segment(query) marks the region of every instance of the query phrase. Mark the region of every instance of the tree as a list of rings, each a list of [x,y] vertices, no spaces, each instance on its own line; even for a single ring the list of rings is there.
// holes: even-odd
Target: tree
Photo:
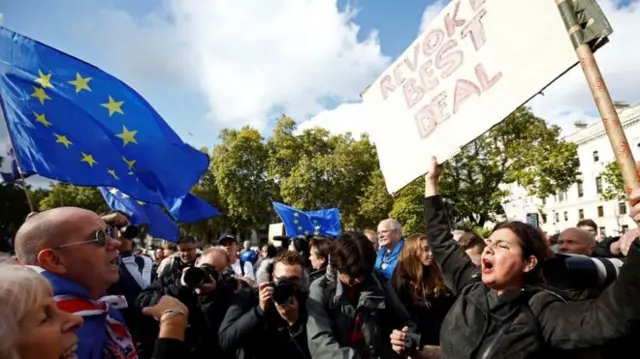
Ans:
[[[35,206],[47,194],[47,190],[43,189],[39,189],[33,190],[31,186],[22,184],[22,181],[17,181],[13,183],[6,183],[0,184],[0,245],[2,245],[4,240],[8,238],[13,237],[19,228],[24,222],[26,217],[31,211],[27,198],[27,193]],[[0,167],[2,164],[4,158],[0,157]]]
[[[502,213],[501,205],[508,193],[502,185],[515,183],[528,190],[529,194],[542,198],[552,195],[559,191],[564,191],[577,181],[579,174],[579,164],[576,145],[560,139],[560,127],[548,125],[543,119],[537,117],[527,108],[521,107],[508,116],[504,121],[463,148],[461,152],[445,163],[439,187],[442,194],[454,200],[459,214],[464,220],[481,227],[489,220]]]
[[[374,172],[378,167],[377,155],[374,147],[367,136],[356,139],[350,134],[332,135],[326,129],[316,128],[308,129],[297,135],[295,121],[283,115],[275,126],[273,135],[267,143],[270,155],[269,164],[269,176],[278,184],[283,201],[292,206],[305,210],[335,207],[340,208],[344,227],[352,229],[369,227],[380,219],[368,217],[369,213],[360,211],[360,207],[363,202],[363,196]]]
[[[424,178],[419,178],[398,192],[393,204],[393,208],[391,212],[391,216],[402,224],[404,236],[416,233],[425,233],[425,229],[423,217],[424,212],[423,201],[425,190],[425,185]]]
[[[45,210],[60,207],[78,207],[93,211],[99,214],[107,212],[110,210],[97,188],[77,186],[64,183],[58,183],[52,186],[47,196],[38,202],[40,210]]]
[[[628,199],[625,190],[624,181],[621,173],[619,169],[617,161],[614,160],[606,165],[604,170],[601,172],[600,176],[603,181],[605,185],[601,194],[600,195],[601,199],[606,201],[613,200],[618,200],[620,201]]]
[[[368,181],[365,185],[362,195],[358,198],[359,208],[358,213],[361,219],[361,229],[369,228],[376,230],[378,224],[381,220],[389,217],[394,204],[394,200],[392,196],[388,194],[383,176],[381,171],[378,167],[369,177]]]
[[[271,201],[276,198],[277,193],[275,184],[268,176],[268,169],[269,151],[260,134],[256,129],[245,127],[240,130],[223,129],[220,134],[221,143],[215,146],[212,157],[212,171],[219,196],[226,201],[226,213],[232,225],[239,229],[250,229],[264,227],[269,224],[272,217]]]

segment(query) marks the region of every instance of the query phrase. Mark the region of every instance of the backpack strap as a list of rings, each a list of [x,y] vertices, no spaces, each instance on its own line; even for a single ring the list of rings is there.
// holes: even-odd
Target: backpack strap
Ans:
[[[241,273],[244,278],[245,274],[245,262],[241,257],[239,260],[240,270],[241,268]]]

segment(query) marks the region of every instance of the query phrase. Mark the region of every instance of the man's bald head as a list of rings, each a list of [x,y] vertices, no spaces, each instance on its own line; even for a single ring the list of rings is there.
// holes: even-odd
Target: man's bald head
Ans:
[[[587,255],[589,256],[593,253],[596,243],[594,236],[590,233],[582,229],[576,228],[570,228],[561,232],[558,238],[559,250],[562,253],[567,253]]]
[[[94,212],[75,207],[62,207],[45,211],[31,217],[21,226],[16,235],[15,242],[15,248],[16,254],[21,263],[28,265],[39,265],[38,260],[38,254],[41,250],[54,247],[65,243],[67,239],[66,233],[70,233],[77,224],[88,219],[94,220],[98,216]]]

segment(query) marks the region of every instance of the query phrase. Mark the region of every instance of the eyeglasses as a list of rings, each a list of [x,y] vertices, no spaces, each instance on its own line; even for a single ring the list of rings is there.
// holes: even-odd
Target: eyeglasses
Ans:
[[[52,249],[58,249],[75,246],[78,245],[94,243],[98,244],[99,246],[106,247],[108,242],[107,237],[108,237],[105,231],[100,229],[101,230],[97,230],[94,234],[94,239],[87,241],[83,241],[64,244],[55,247]]]

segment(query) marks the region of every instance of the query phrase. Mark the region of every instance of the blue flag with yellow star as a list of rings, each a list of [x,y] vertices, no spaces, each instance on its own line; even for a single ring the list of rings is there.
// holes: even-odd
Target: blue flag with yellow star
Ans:
[[[26,173],[34,172],[45,177],[81,186],[105,186],[119,189],[137,199],[151,203],[171,202],[187,193],[208,167],[209,159],[207,155],[183,142],[153,108],[135,91],[120,80],[89,64],[34,40],[0,27],[0,104],[4,113],[20,169]]]
[[[283,222],[287,236],[308,235],[320,236],[337,237],[341,232],[340,213],[337,208],[319,210],[306,212],[284,204],[276,202],[272,202],[273,208]]]
[[[148,228],[148,233],[152,236],[174,242],[178,240],[179,230],[177,224],[157,205],[146,203],[132,198],[126,194],[114,188],[99,187],[99,190],[108,206],[113,210],[121,211],[130,216],[131,223],[135,225],[147,224]]]

